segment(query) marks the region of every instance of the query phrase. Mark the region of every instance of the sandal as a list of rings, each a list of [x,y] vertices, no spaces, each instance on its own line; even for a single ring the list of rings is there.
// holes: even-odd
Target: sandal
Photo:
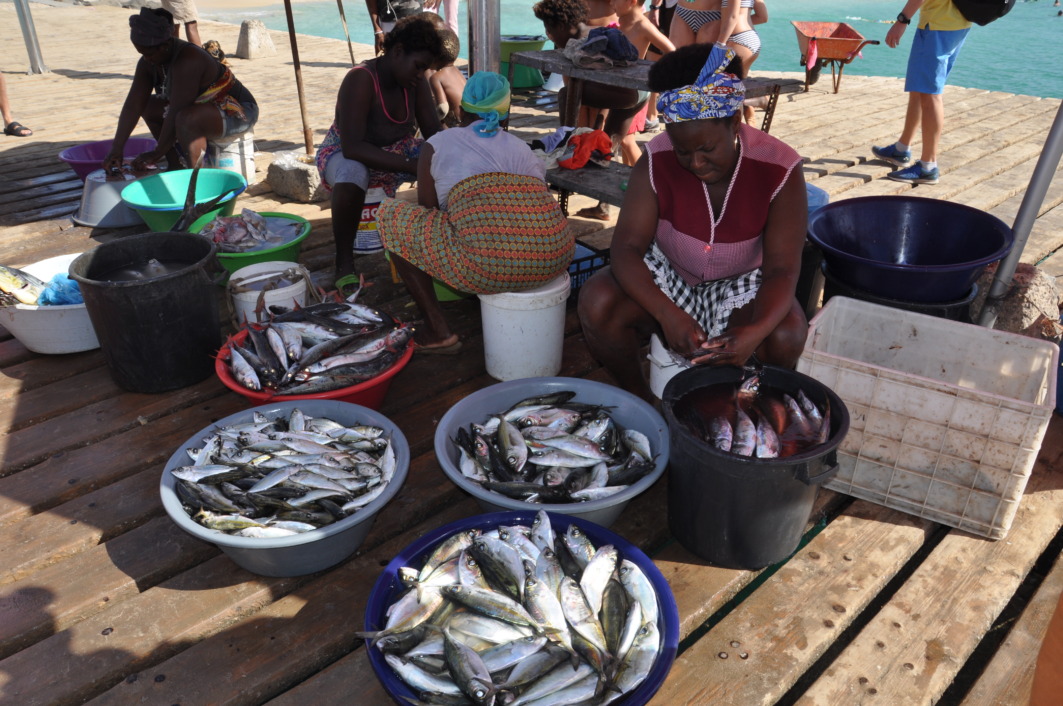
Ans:
[[[4,127],[4,134],[7,135],[19,137],[25,137],[33,135],[33,130],[26,127],[17,121],[13,121]]]

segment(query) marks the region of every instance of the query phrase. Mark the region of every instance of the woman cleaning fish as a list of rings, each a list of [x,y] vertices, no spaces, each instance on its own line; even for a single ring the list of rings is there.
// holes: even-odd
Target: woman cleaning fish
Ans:
[[[648,150],[634,169],[613,239],[610,268],[600,271],[585,284],[579,300],[580,320],[590,350],[624,388],[649,400],[654,399],[642,371],[640,350],[652,333],[663,334],[669,348],[698,364],[743,365],[755,357],[759,361],[793,369],[803,348],[808,324],[795,296],[807,219],[807,199],[799,154],[781,141],[740,123],[744,89],[734,51],[723,45],[686,46],[660,59],[650,70],[650,89],[662,93],[657,107],[667,129],[648,143]]]
[[[125,143],[142,117],[158,143],[154,149],[138,156],[132,163],[134,170],[141,171],[166,159],[168,169],[180,169],[182,156],[190,167],[198,165],[209,140],[241,135],[254,126],[258,117],[258,105],[250,91],[237,80],[229,69],[200,47],[173,37],[173,18],[167,10],[142,8],[139,14],[130,17],[130,39],[141,57],[136,66],[133,81],[121,111],[111,150],[101,165],[110,172],[122,168]]]

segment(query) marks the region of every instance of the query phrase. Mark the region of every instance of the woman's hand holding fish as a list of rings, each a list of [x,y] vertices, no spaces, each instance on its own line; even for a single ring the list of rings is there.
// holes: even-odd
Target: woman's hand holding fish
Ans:
[[[158,154],[155,150],[150,150],[139,155],[132,161],[131,166],[134,171],[143,171],[155,168],[156,164],[161,160],[163,155]]]
[[[678,307],[673,306],[671,311],[658,319],[668,344],[669,348],[685,356],[695,353],[707,340],[707,334],[697,321],[686,312]]]
[[[752,356],[760,342],[749,328],[744,326],[736,326],[726,331],[722,334],[707,341],[702,347],[704,354],[694,350],[694,355],[689,356],[695,365],[703,364],[716,365],[731,365],[742,366]]]

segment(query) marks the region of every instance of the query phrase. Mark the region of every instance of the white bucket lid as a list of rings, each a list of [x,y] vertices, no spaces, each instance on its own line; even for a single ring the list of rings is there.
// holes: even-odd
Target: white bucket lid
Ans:
[[[487,295],[478,295],[483,304],[509,310],[535,310],[548,308],[565,302],[568,298],[571,287],[571,277],[566,271],[552,280],[538,287],[524,290]]]

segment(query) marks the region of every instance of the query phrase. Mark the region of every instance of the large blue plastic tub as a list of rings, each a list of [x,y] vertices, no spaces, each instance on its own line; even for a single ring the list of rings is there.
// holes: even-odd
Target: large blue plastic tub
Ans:
[[[830,271],[845,284],[885,298],[915,302],[947,302],[959,300],[968,293],[987,265],[1006,257],[1014,242],[1012,229],[998,218],[974,208],[941,200],[903,196],[872,196],[847,199],[825,205],[809,218],[809,236],[822,250]]]

